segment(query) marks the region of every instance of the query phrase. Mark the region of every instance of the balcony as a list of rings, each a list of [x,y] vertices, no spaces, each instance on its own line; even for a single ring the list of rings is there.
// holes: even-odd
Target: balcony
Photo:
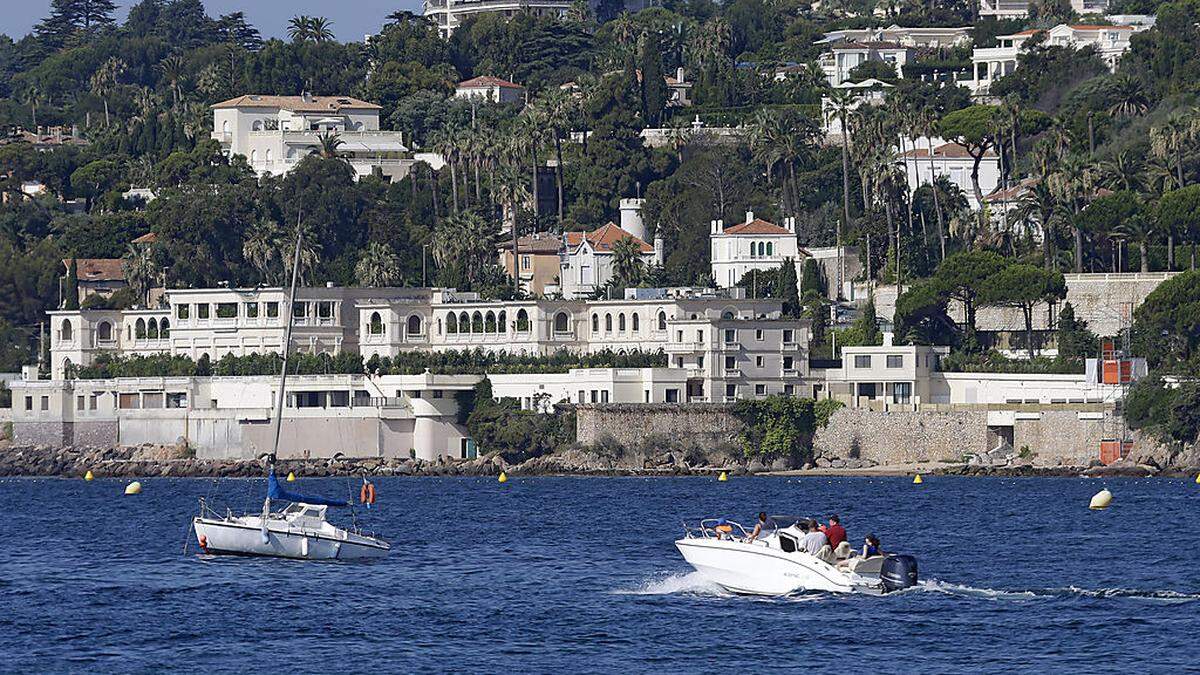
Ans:
[[[704,343],[689,341],[687,342],[673,342],[665,344],[665,351],[669,354],[677,354],[692,353],[704,350]]]
[[[724,372],[726,378],[738,378],[742,377],[742,371],[737,368],[727,368]]]
[[[794,368],[790,369],[784,368],[781,375],[785,378],[796,378],[800,377],[798,370]]]

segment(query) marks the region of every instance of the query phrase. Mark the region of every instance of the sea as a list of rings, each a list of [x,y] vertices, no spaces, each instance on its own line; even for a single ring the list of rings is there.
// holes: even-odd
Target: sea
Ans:
[[[188,530],[200,497],[238,511],[258,511],[265,489],[264,480],[146,479],[138,496],[123,496],[123,479],[2,479],[0,488],[0,672],[570,673],[913,672],[1160,672],[1194,670],[1200,661],[1194,638],[1200,633],[1200,485],[1185,479],[959,478],[930,476],[919,486],[902,477],[616,478],[550,477],[524,478],[379,478],[374,508],[338,509],[330,519],[380,533],[395,547],[387,559],[366,564],[202,556]],[[718,515],[749,523],[759,510],[821,518],[838,513],[853,543],[874,532],[887,550],[917,556],[922,582],[912,589],[880,597],[816,593],[769,599],[731,595],[707,583],[687,566],[673,546],[685,522]],[[299,479],[290,489],[336,497],[358,495],[358,478]],[[1110,509],[1091,512],[1088,499],[1105,486],[1115,495]]]

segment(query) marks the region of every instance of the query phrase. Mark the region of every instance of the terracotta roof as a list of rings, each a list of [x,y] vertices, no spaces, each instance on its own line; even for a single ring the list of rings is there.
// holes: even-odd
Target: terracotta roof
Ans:
[[[137,244],[152,244],[157,242],[157,235],[153,232],[149,232],[132,240],[132,243]]]
[[[557,255],[561,246],[561,239],[551,234],[545,233],[535,233],[535,234],[519,237],[517,241],[518,253],[547,254]],[[501,250],[509,250],[513,247],[510,239],[497,243],[497,248]]]
[[[723,234],[740,234],[763,235],[790,235],[791,233],[785,228],[756,217],[753,221],[739,224],[728,227],[723,230]]]
[[[956,143],[947,143],[934,148],[934,158],[953,159],[970,159],[971,155],[967,151],[965,147]],[[918,158],[929,158],[929,153],[927,148],[917,148],[917,149],[904,152],[899,157]],[[983,156],[988,157],[996,157],[994,151],[989,151]]]
[[[276,108],[299,112],[336,112],[342,109],[361,109],[380,110],[381,106],[358,99],[346,96],[283,96],[250,94],[241,96],[211,105],[212,109],[237,108]]]
[[[581,244],[585,238],[598,253],[610,253],[613,245],[618,241],[625,238],[633,239],[640,247],[642,253],[653,253],[653,247],[637,237],[622,229],[610,221],[605,225],[588,233],[578,232],[565,232],[566,242],[570,248],[575,248]]]
[[[1016,200],[1022,197],[1038,180],[1031,178],[1025,178],[1017,184],[1005,189],[998,189],[989,194],[984,197],[984,201],[991,202],[999,202]]]
[[[525,89],[522,86],[503,79],[491,76],[478,76],[458,83],[457,88],[478,88],[495,87]]]
[[[96,281],[125,281],[125,276],[121,259],[93,259],[77,258],[76,262],[77,268],[77,277],[81,282]],[[71,259],[63,259],[64,269],[69,269]]]

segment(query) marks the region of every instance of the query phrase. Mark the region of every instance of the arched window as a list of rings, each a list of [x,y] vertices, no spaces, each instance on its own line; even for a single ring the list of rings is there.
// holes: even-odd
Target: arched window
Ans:
[[[230,126],[230,121],[227,119],[222,122],[222,132],[226,134],[231,133]]]
[[[635,313],[631,315],[631,324],[632,332],[636,333],[640,330],[639,323],[639,314]]]
[[[569,329],[569,318],[566,312],[561,311],[555,315],[554,324],[554,329],[555,333],[567,333]]]
[[[252,164],[256,163],[258,157],[257,150],[255,149],[251,151],[250,160]]]
[[[159,325],[157,320],[152,318],[149,322],[147,328],[147,339],[157,340],[159,337]]]
[[[60,333],[60,341],[69,341],[73,340],[73,329],[72,324],[69,320],[65,319],[61,322]]]
[[[618,330],[622,333],[626,331],[626,318],[624,313],[620,313],[618,316]]]
[[[169,333],[170,327],[168,319],[164,318],[160,320],[159,329],[159,335],[161,339],[167,339],[170,337]]]
[[[502,333],[507,333],[507,316],[506,311],[502,310],[499,313],[497,320],[499,332]]]
[[[657,330],[661,331],[665,331],[667,329],[666,316],[665,312],[660,310],[657,317]]]
[[[613,322],[611,313],[606,313],[605,318],[605,332],[607,333],[612,332],[613,328]]]
[[[489,333],[493,333],[497,332],[496,321],[496,317],[493,311],[489,310],[485,315],[484,324],[484,332]]]
[[[409,316],[407,320],[406,331],[408,335],[418,336],[424,334],[422,316],[415,314]]]
[[[448,334],[456,334],[458,331],[458,322],[455,313],[450,313],[446,319],[446,329]]]
[[[730,320],[735,318],[733,312],[727,310],[722,313],[721,318],[725,320]]]
[[[591,329],[593,333],[599,333],[599,320],[598,315],[594,313],[591,318]]]
[[[519,332],[527,332],[530,328],[530,323],[528,315],[525,309],[519,309],[516,319],[516,330]]]
[[[261,131],[263,128],[263,124],[261,120],[255,120],[252,124],[252,131]]]
[[[112,330],[112,324],[107,321],[102,321],[97,327],[96,336],[98,341],[110,341],[113,339]]]
[[[767,256],[769,256],[773,255],[773,243],[769,241],[766,245],[766,252]]]
[[[141,340],[139,339],[144,339],[147,337],[146,326],[146,321],[142,318],[138,318],[135,324],[135,338]]]
[[[471,329],[470,318],[466,312],[459,312],[459,329],[461,333],[470,333]]]
[[[471,325],[471,333],[484,333],[484,321],[482,313],[477,310],[472,314]]]
[[[385,329],[380,312],[372,312],[372,313],[369,319],[368,332],[371,335],[382,335]]]

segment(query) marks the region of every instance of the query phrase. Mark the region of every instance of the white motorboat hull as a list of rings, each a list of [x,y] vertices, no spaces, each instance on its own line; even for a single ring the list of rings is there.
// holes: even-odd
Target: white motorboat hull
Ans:
[[[284,521],[268,520],[268,527],[264,537],[260,517],[246,516],[241,518],[219,519],[196,517],[193,522],[197,541],[205,553],[217,555],[244,555],[277,557],[310,560],[341,560],[377,558],[387,556],[391,547],[383,541],[331,527],[318,531],[292,528]]]
[[[805,591],[876,594],[881,592],[880,581],[847,572],[805,553],[789,553],[758,543],[708,538],[686,538],[674,542],[685,560],[707,579],[733,593],[775,596]]]

